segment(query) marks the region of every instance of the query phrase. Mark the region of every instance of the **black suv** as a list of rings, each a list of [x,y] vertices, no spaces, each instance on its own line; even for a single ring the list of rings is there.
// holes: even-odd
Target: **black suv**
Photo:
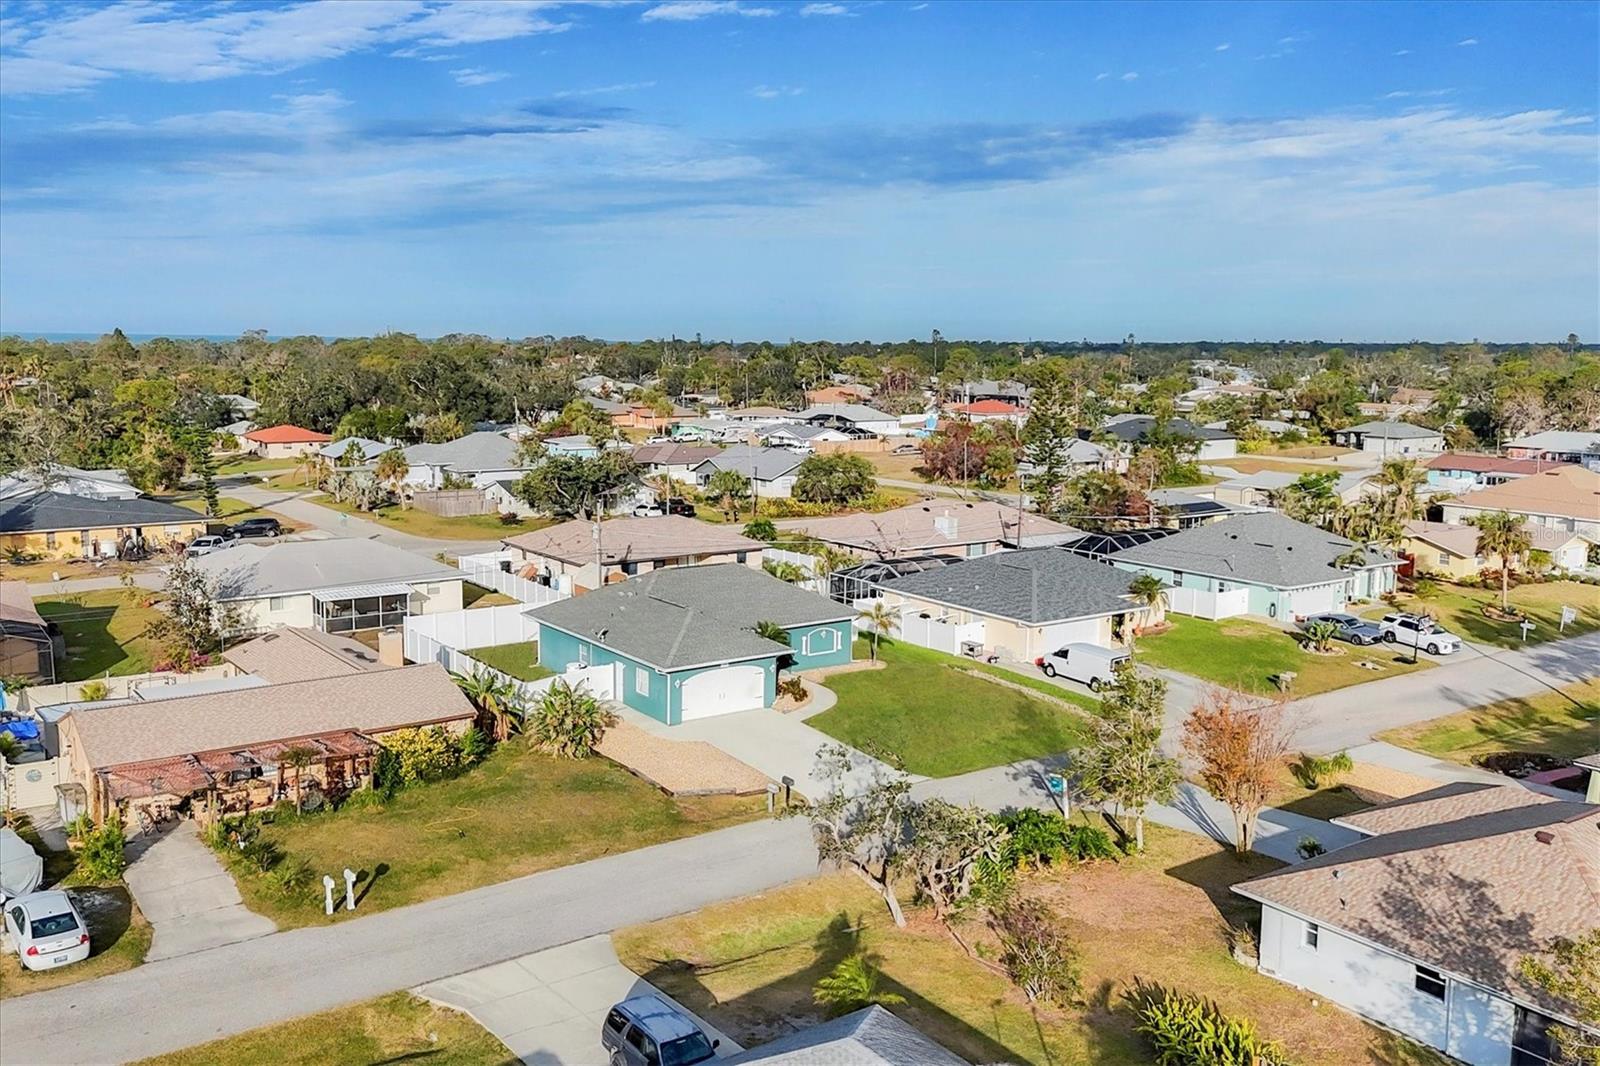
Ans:
[[[284,532],[278,519],[267,517],[259,517],[244,520],[230,527],[229,532],[233,537],[240,538],[265,537],[277,537]]]
[[[680,498],[673,498],[667,502],[666,510],[668,514],[692,517],[696,516],[696,507],[688,501]]]

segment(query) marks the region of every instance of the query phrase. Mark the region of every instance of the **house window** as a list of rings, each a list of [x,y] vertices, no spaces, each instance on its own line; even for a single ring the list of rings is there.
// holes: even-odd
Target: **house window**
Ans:
[[[1319,938],[1319,927],[1316,923],[1306,922],[1303,931],[1303,945],[1313,951],[1318,950]]]
[[[966,556],[969,558],[982,557],[985,553],[985,546],[982,544],[970,544],[966,546]]]
[[[590,649],[589,645],[580,643],[577,650],[577,659],[579,667],[586,667],[590,665]]]
[[[736,562],[739,564],[747,564],[748,553],[744,551],[740,551],[736,553]]]
[[[1442,1001],[1445,997],[1446,987],[1445,979],[1438,971],[1419,964],[1415,966],[1414,985],[1417,991]]]
[[[638,563],[634,561],[625,561],[622,565],[623,574],[630,576],[635,576],[638,572]]]
[[[1441,551],[1438,555],[1438,564],[1442,566],[1447,566],[1450,562],[1450,555],[1446,552]]]
[[[642,667],[635,667],[634,688],[636,693],[643,696],[649,696],[651,689],[650,672]]]
[[[269,610],[274,612],[281,611],[287,608],[289,604],[289,597],[269,597]]]
[[[57,548],[57,537],[55,532],[47,532],[45,538],[46,549],[53,549]]]
[[[425,586],[425,594],[430,597],[438,596],[440,593],[440,586],[435,584]]]
[[[1561,1061],[1554,1033],[1562,1028],[1561,1024],[1542,1014],[1519,1006],[1516,1011],[1511,1043],[1511,1066],[1550,1066]]]
[[[1174,571],[1172,579],[1172,584],[1176,587],[1182,587],[1184,579],[1184,573],[1180,571]]]
[[[829,653],[837,651],[840,646],[840,637],[838,631],[833,629],[819,629],[806,634],[803,640],[803,652],[808,655]]]

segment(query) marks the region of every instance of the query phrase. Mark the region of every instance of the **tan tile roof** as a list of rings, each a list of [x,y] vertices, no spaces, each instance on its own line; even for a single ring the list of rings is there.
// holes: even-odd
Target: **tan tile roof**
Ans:
[[[372,648],[348,637],[302,628],[285,628],[273,631],[226,650],[222,656],[249,674],[260,677],[272,684],[278,684],[385,669]]]
[[[1564,465],[1498,485],[1466,493],[1444,502],[1490,511],[1503,510],[1515,513],[1556,515],[1600,522],[1600,474],[1578,465]]]
[[[96,768],[244,747],[347,730],[371,733],[430,723],[474,717],[474,710],[441,665],[429,664],[198,695],[154,702],[73,710],[67,717],[74,721],[86,761]]]
[[[763,550],[766,545],[729,528],[678,515],[665,515],[645,518],[617,518],[601,523],[601,545],[606,563],[614,564],[625,561],[644,561],[693,556]],[[580,564],[594,561],[596,550],[592,522],[573,520],[558,525],[504,539],[502,543],[532,554]]]
[[[19,580],[0,581],[0,621],[44,626],[45,622],[38,612],[26,582]]]
[[[803,533],[823,541],[861,551],[890,555],[963,546],[967,544],[998,542],[1014,543],[1017,539],[1018,509],[988,501],[967,502],[948,499],[931,499],[890,511],[811,519],[792,519],[775,523],[780,530]],[[1044,544],[1082,534],[1079,530],[1024,511],[1022,518],[1022,537],[1027,544]]]
[[[1456,782],[1336,819],[1335,823],[1369,834],[1389,833],[1546,802],[1548,798],[1518,786],[1465,782]]]
[[[1576,938],[1592,929],[1600,912],[1600,807],[1538,796],[1510,786],[1489,786],[1533,799],[1494,797],[1511,805],[1457,818],[1465,794],[1447,787],[1384,807],[1410,810],[1409,821],[1430,813],[1442,819],[1386,833],[1233,887],[1237,893],[1346,933],[1559,1015],[1567,1009],[1519,977],[1520,959],[1547,950],[1556,938]]]

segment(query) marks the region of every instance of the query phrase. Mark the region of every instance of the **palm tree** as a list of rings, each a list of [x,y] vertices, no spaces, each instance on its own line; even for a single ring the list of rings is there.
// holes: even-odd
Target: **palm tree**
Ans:
[[[1426,481],[1426,475],[1415,459],[1396,458],[1384,461],[1374,481],[1386,495],[1387,509],[1397,524],[1402,525],[1416,517],[1419,509],[1418,493]]]
[[[814,1002],[826,1008],[829,1017],[838,1017],[874,1005],[896,1005],[906,1002],[904,997],[896,993],[883,991],[878,988],[880,973],[874,958],[862,952],[855,952],[845,957],[825,976],[816,983],[813,990]]]
[[[732,470],[719,470],[712,474],[706,483],[706,495],[717,502],[730,522],[735,518],[742,502],[750,493],[750,481],[744,475]]]
[[[591,753],[618,717],[585,688],[576,688],[558,679],[543,695],[530,711],[528,716],[530,737],[539,747],[550,754],[568,758],[585,758]]]
[[[779,643],[787,644],[789,640],[788,633],[783,627],[774,622],[764,620],[757,622],[753,628],[757,636]]]
[[[1477,549],[1480,554],[1496,554],[1501,560],[1501,589],[1500,603],[1502,612],[1509,611],[1509,575],[1517,559],[1531,549],[1531,538],[1521,516],[1504,511],[1481,513],[1467,520],[1478,529]]]
[[[524,702],[519,688],[511,678],[496,671],[480,668],[469,674],[452,673],[452,677],[463,693],[489,722],[491,735],[497,743],[505,741],[520,727],[524,712]]]
[[[875,600],[870,607],[859,612],[859,617],[865,621],[871,637],[871,661],[877,661],[878,646],[880,638],[889,636],[899,625],[899,617],[881,600]]]
[[[402,487],[410,471],[409,464],[399,448],[392,448],[378,456],[374,472],[377,479],[388,487],[399,500],[403,510],[408,502]]]
[[[319,750],[303,745],[293,745],[283,750],[279,756],[280,765],[286,765],[295,769],[294,794],[296,813],[301,813],[303,796],[302,785],[304,772],[320,755]]]
[[[1147,620],[1158,611],[1165,611],[1170,603],[1166,584],[1153,574],[1141,573],[1130,582],[1128,592],[1133,601],[1144,608]],[[1131,647],[1133,639],[1130,633],[1128,641]]]
[[[302,484],[320,484],[320,475],[326,468],[326,459],[314,451],[307,451],[298,455],[294,471],[297,475],[301,475]]]

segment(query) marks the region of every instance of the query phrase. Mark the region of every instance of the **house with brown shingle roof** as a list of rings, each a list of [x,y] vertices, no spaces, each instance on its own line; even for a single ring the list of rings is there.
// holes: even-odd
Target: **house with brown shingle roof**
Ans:
[[[766,544],[728,527],[670,514],[643,518],[618,518],[598,523],[576,519],[553,526],[503,539],[501,543],[517,557],[516,567],[522,577],[578,594],[658,569],[732,562],[760,569]]]
[[[1521,976],[1521,960],[1548,952],[1558,940],[1579,938],[1600,924],[1600,806],[1554,799],[1511,785],[1451,784],[1338,820],[1369,835],[1368,839],[1234,886],[1233,891],[1262,905],[1259,971],[1334,1002],[1468,1064],[1554,1063],[1552,1029],[1575,1024],[1572,1005],[1553,997]]]
[[[1460,524],[1477,515],[1501,511],[1523,516],[1530,527],[1544,527],[1578,533],[1593,542],[1600,543],[1600,474],[1583,466],[1567,464],[1491,487],[1469,492],[1441,502],[1442,517],[1446,523]]]

